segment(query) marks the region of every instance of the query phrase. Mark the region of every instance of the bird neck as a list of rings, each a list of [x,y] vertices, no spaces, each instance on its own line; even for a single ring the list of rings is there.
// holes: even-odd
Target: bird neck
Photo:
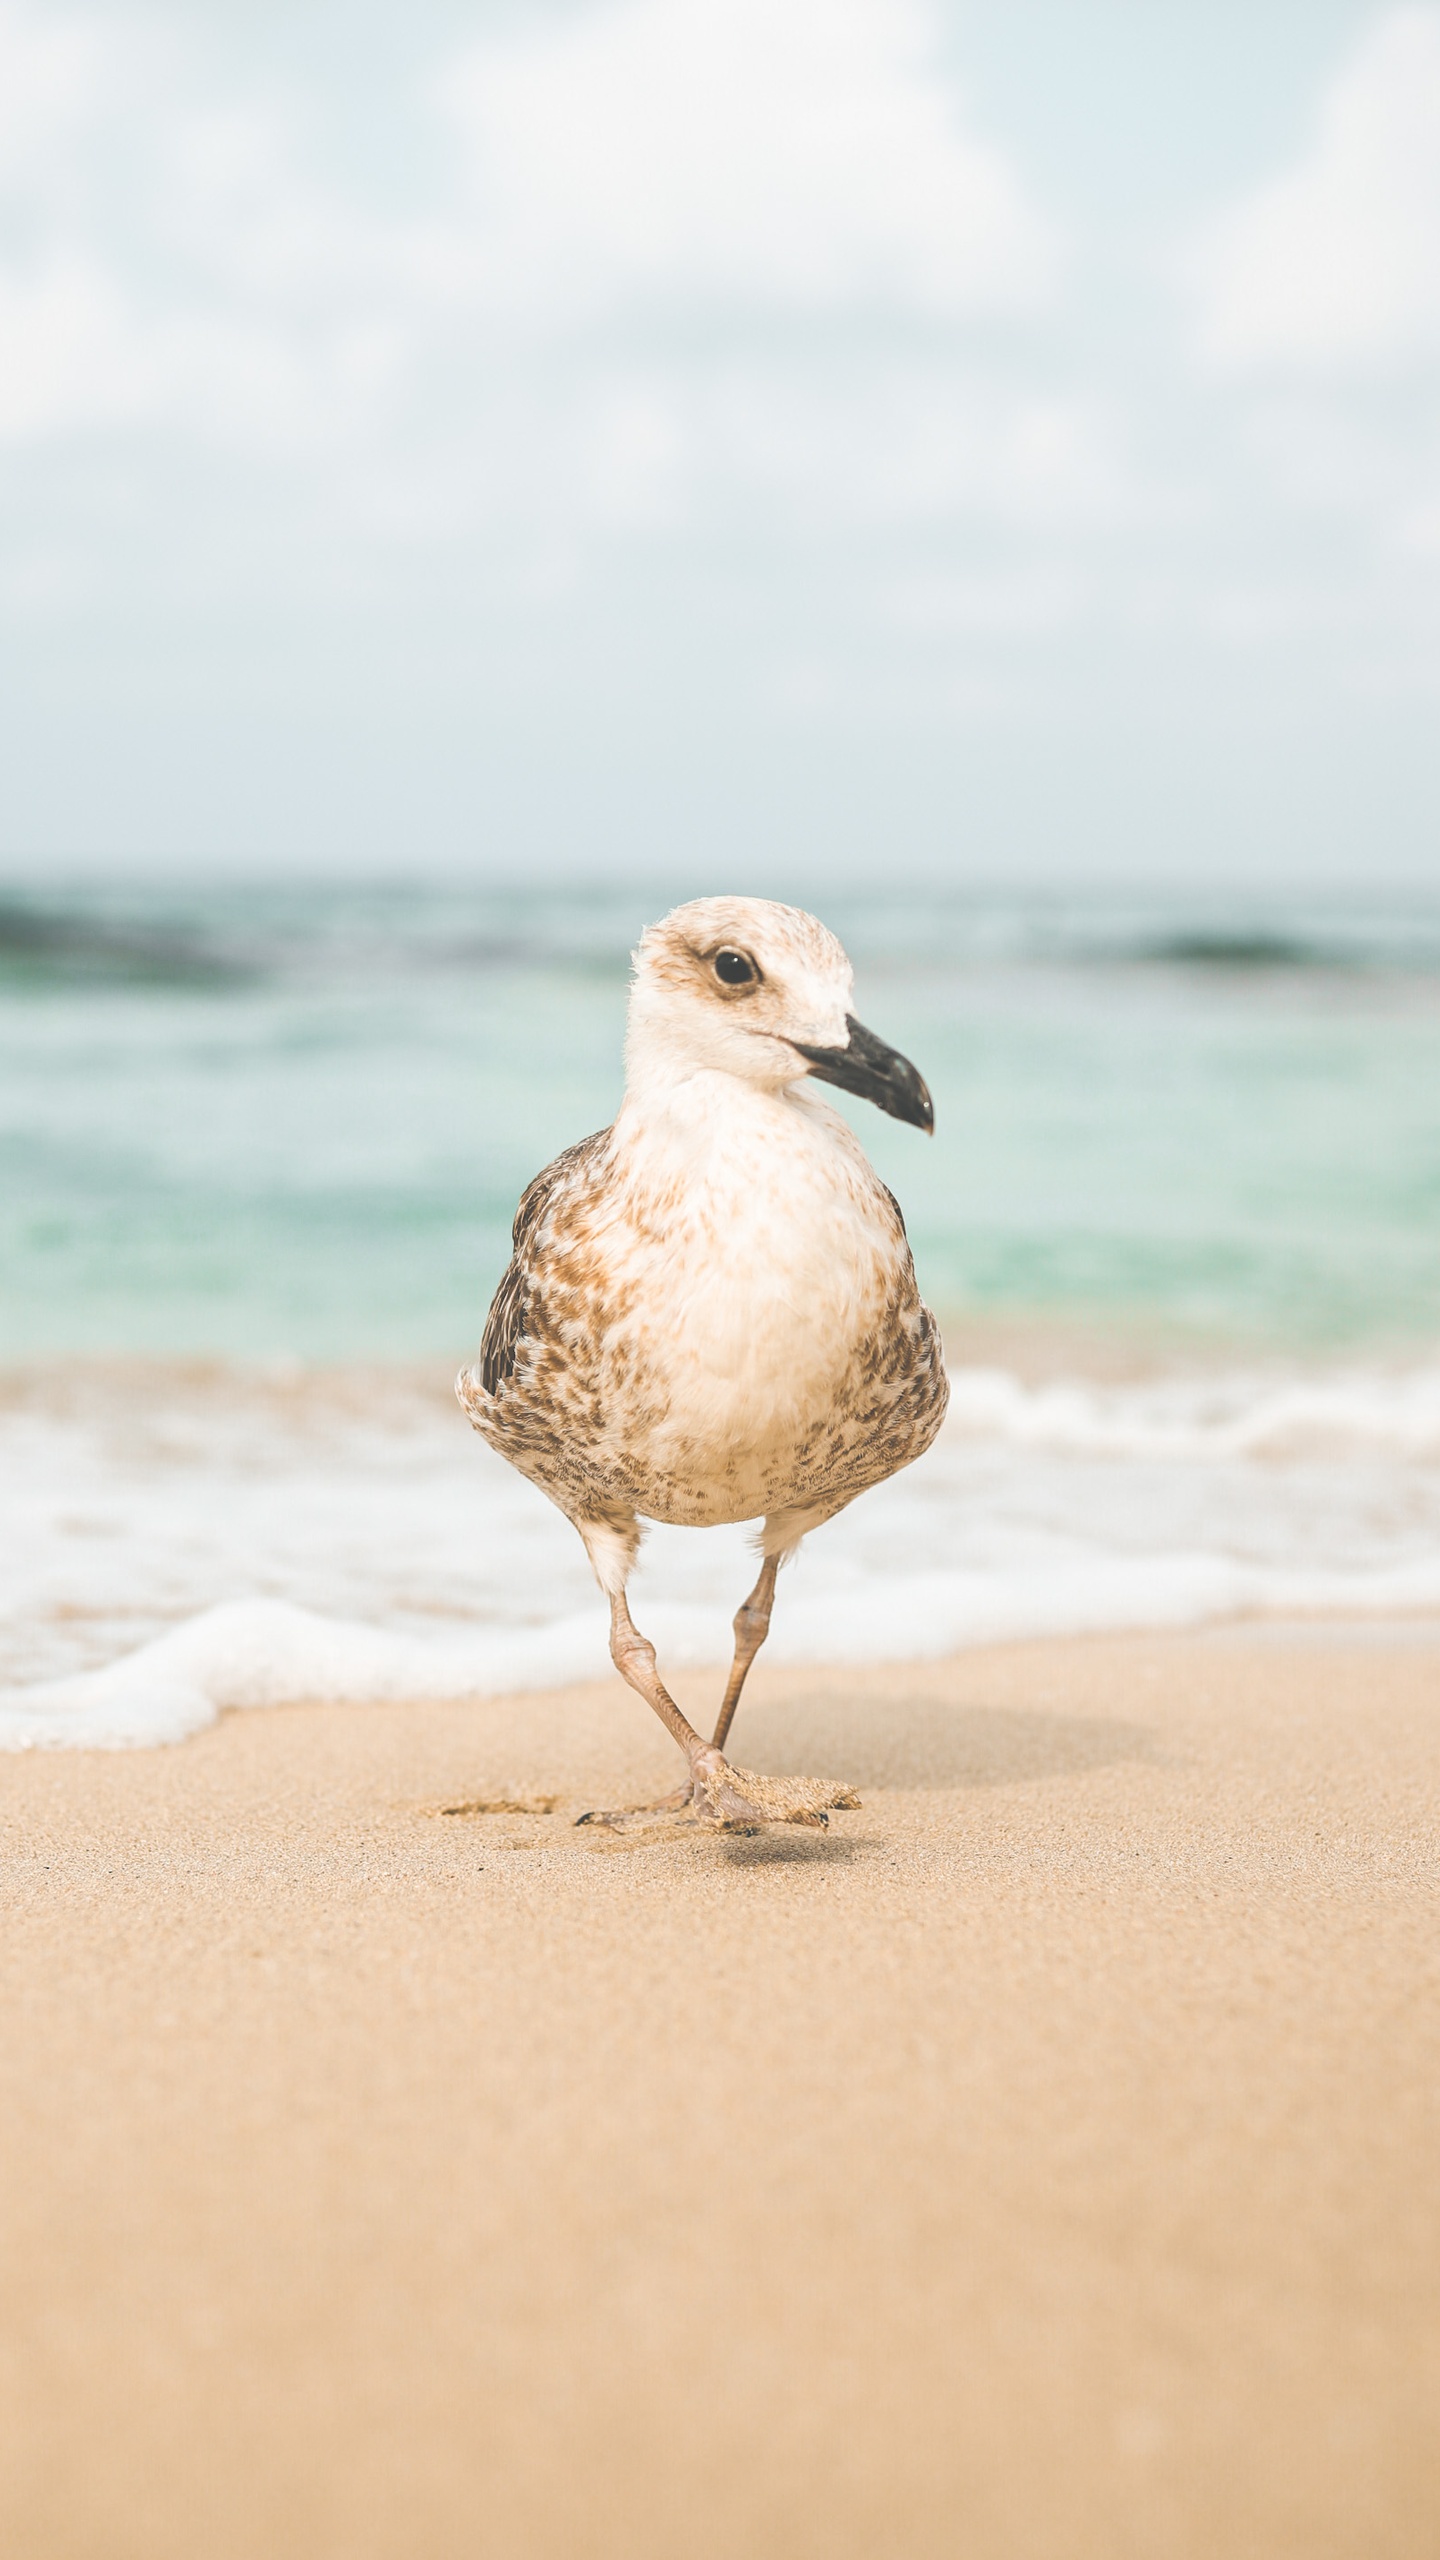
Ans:
[[[616,1155],[641,1185],[713,1178],[727,1160],[738,1166],[783,1161],[787,1155],[813,1156],[818,1145],[823,1155],[834,1142],[854,1144],[846,1125],[802,1079],[775,1091],[716,1068],[671,1065],[668,1075],[636,1074],[632,1059],[625,1098],[615,1124]]]
[[[726,1122],[772,1123],[792,1108],[791,1088],[760,1085],[720,1068],[670,1056],[635,1055],[633,1048],[627,1060],[626,1092],[620,1117],[636,1127],[671,1128],[677,1136],[699,1132]]]

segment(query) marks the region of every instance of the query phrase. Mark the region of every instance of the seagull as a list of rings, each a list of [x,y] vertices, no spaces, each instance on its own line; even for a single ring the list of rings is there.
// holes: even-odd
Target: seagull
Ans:
[[[853,1017],[851,965],[838,939],[812,914],[770,901],[719,896],[685,903],[644,932],[633,960],[623,1102],[613,1125],[568,1147],[524,1190],[513,1225],[513,1257],[489,1309],[478,1364],[461,1372],[456,1393],[477,1431],[558,1506],[579,1533],[611,1610],[610,1651],[619,1674],[653,1709],[685,1755],[686,1778],[662,1806],[580,1817],[609,1823],[661,1812],[744,1832],[777,1821],[823,1826],[829,1808],[859,1800],[826,1780],[766,1778],[728,1763],[724,1749],[749,1669],[769,1630],[778,1569],[806,1534],[928,1449],[949,1400],[938,1325],[920,1297],[901,1211],[846,1121],[814,1088],[826,1082],[929,1134],[932,1100],[916,1067]],[[734,1658],[712,1738],[701,1737],[662,1683],[654,1648],[632,1623],[626,1592],[647,1521],[702,1527],[759,1520],[760,1574],[734,1618]]]

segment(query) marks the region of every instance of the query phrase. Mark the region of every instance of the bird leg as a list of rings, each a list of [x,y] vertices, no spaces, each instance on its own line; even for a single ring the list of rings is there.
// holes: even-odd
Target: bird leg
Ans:
[[[700,1817],[734,1828],[758,1829],[768,1817],[740,1791],[720,1751],[692,1727],[659,1678],[655,1648],[634,1626],[623,1589],[611,1594],[610,1653],[619,1673],[653,1709],[687,1757],[691,1783],[665,1806],[653,1810],[682,1810],[692,1802]]]
[[[829,1782],[800,1779],[775,1780],[731,1768],[715,1743],[706,1744],[660,1681],[654,1648],[633,1625],[623,1590],[611,1594],[611,1654],[621,1675],[654,1710],[686,1755],[690,1781],[662,1803],[618,1813],[586,1813],[578,1820],[622,1828],[670,1816],[734,1831],[754,1832],[773,1822],[824,1828],[829,1807],[852,1807],[859,1802],[849,1789]],[[768,1626],[777,1560],[769,1559],[758,1583],[736,1618],[737,1653],[721,1712],[723,1732],[733,1714],[748,1668]]]
[[[769,1632],[779,1561],[778,1555],[766,1555],[755,1586],[737,1612],[733,1622],[735,1650],[731,1669],[712,1740],[714,1749],[723,1750],[751,1664]]]

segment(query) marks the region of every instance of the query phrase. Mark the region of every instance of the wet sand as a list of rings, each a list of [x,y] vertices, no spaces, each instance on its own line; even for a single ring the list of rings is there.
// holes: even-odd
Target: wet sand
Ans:
[[[619,1685],[477,1705],[296,1707],[236,1716],[174,1750],[0,1760],[0,2264],[0,2550],[36,2560],[719,2560],[1233,2560],[1417,2560],[1440,2546],[1440,1629],[1336,1627],[1036,1643],[881,1671],[758,1670],[736,1743],[746,1765],[849,1778],[865,1799],[826,1833],[610,1844],[569,1817],[669,1779],[665,1744]],[[557,1796],[549,1813],[440,1809]],[[698,1713],[714,1680],[676,1684]]]

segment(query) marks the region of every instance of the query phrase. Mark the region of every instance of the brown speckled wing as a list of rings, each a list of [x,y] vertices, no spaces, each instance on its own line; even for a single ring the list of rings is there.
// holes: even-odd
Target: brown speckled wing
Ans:
[[[893,1211],[901,1240],[907,1239],[907,1231],[904,1216],[899,1202],[894,1193],[883,1183],[879,1185]]]
[[[493,1397],[514,1372],[520,1343],[527,1334],[527,1314],[535,1282],[532,1245],[555,1195],[582,1178],[590,1162],[608,1139],[609,1130],[599,1131],[567,1148],[528,1185],[519,1202],[512,1230],[512,1259],[498,1287],[486,1321],[480,1352],[480,1378],[486,1394]]]

